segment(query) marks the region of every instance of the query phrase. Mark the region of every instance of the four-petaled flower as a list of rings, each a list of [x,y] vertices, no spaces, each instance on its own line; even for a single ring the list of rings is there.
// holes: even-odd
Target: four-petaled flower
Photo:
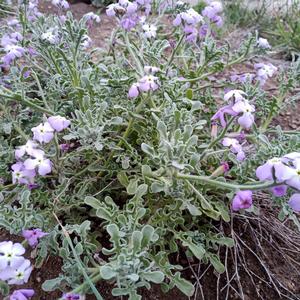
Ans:
[[[248,190],[244,190],[246,191],[238,191],[232,201],[232,209],[233,211],[237,211],[241,209],[247,209],[251,207],[253,202],[252,197],[252,191]]]
[[[54,130],[50,124],[48,123],[50,122],[47,122],[40,124],[36,127],[34,127],[30,130],[33,132],[33,138],[41,143],[48,143],[52,140],[54,136],[53,132]]]
[[[36,229],[28,230],[23,230],[22,233],[23,237],[27,240],[28,244],[32,247],[36,247],[38,245],[39,239],[49,234],[44,232],[41,229],[37,228]]]
[[[25,253],[25,248],[19,243],[14,243],[11,241],[5,241],[0,243],[0,270],[1,272],[9,267],[13,268],[17,267],[22,263],[24,259],[22,255]]]

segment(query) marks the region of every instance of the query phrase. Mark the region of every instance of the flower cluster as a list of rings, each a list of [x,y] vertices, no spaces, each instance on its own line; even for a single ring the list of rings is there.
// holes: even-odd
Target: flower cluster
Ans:
[[[13,62],[18,58],[22,57],[25,53],[25,49],[17,44],[19,43],[17,42],[22,41],[23,37],[19,32],[13,32],[15,33],[8,34],[4,34],[2,38],[0,43],[5,53],[5,54],[2,58],[2,62],[4,67],[6,67],[10,66],[12,62]]]
[[[142,21],[142,23],[144,18],[143,18],[139,15],[139,11],[140,11],[144,10],[146,15],[150,15],[149,14],[151,10],[151,0],[137,0],[134,2],[132,2],[128,0],[119,0],[118,3],[114,3],[109,5],[106,10],[106,12],[107,16],[112,17],[117,17],[119,21],[122,28],[128,31],[135,27],[138,23]]]
[[[5,241],[0,243],[0,280],[6,281],[9,284],[20,285],[27,282],[32,271],[32,267],[30,261],[22,256],[25,252],[25,248],[19,243],[14,243],[11,241]]]
[[[294,190],[300,191],[300,153],[294,152],[279,158],[276,157],[269,160],[263,165],[258,167],[256,171],[256,176],[262,181],[274,181],[274,183],[278,185],[271,189],[275,196],[283,196],[286,194],[288,187]],[[300,212],[300,194],[296,192],[290,199],[289,204],[294,211]]]
[[[130,88],[128,93],[128,97],[130,98],[134,98],[138,97],[141,92],[155,91],[159,88],[158,77],[154,76],[154,74],[160,70],[156,67],[146,66],[144,68],[144,72],[147,74],[141,78],[138,82],[133,84]]]
[[[92,27],[94,22],[96,23],[100,23],[101,19],[98,15],[92,12],[90,12],[88,13],[83,16],[83,20],[85,20],[87,25],[89,28]]]
[[[223,107],[218,110],[216,114],[212,117],[212,121],[219,120],[223,128],[227,125],[225,114],[230,115],[234,117],[237,116],[238,118],[237,120],[240,126],[245,129],[249,129],[254,122],[254,117],[252,113],[255,112],[255,107],[244,97],[248,95],[240,90],[231,90],[224,95],[224,100],[231,103]]]
[[[70,293],[66,293],[68,294],[64,294],[62,298],[65,300],[78,300],[80,299],[80,295],[78,294]]]
[[[222,27],[223,23],[223,19],[218,15],[223,11],[223,7],[221,2],[217,1],[213,1],[207,0],[208,6],[205,7],[202,12],[202,16],[208,18],[210,22],[216,24],[217,27]]]
[[[254,65],[254,68],[256,72],[256,74],[250,73],[246,73],[238,75],[236,74],[232,75],[230,78],[232,82],[246,83],[247,82],[252,83],[254,79],[258,82],[261,87],[262,87],[266,84],[267,79],[273,77],[273,76],[278,69],[277,67],[270,63],[265,64],[263,63],[258,63]]]
[[[52,0],[52,4],[58,8],[61,9],[69,9],[69,3],[65,0]]]
[[[221,27],[223,23],[222,18],[218,14],[222,12],[223,8],[221,3],[217,1],[211,1],[213,2],[208,2],[208,6],[204,8],[201,15],[191,8],[184,12],[179,13],[173,21],[173,25],[176,26],[182,25],[185,36],[187,42],[193,42],[197,41],[198,37],[203,37],[207,35],[209,29],[211,24],[215,24],[217,27]]]
[[[45,152],[39,148],[39,144],[34,141],[37,141],[41,144],[45,144],[50,142],[54,137],[54,132],[60,132],[66,128],[70,125],[70,121],[63,117],[59,116],[53,116],[48,118],[47,122],[41,124],[31,129],[33,133],[33,140],[28,140],[25,145],[18,147],[15,152],[15,157],[18,161],[12,167],[12,179],[13,183],[26,184],[30,187],[34,184],[34,178],[36,175],[36,169],[39,175],[44,176],[50,173],[52,168],[52,163],[49,159],[45,157]],[[22,160],[26,154],[29,158]]]
[[[266,64],[262,63],[257,63],[259,64],[255,64],[254,67],[256,71],[256,80],[259,81],[261,86],[262,86],[266,83],[267,79],[272,77],[277,70],[277,67],[270,63]]]
[[[228,147],[232,153],[236,154],[236,158],[240,161],[243,161],[245,158],[245,154],[242,148],[242,146],[238,140],[234,138],[224,138],[222,142],[223,146]]]

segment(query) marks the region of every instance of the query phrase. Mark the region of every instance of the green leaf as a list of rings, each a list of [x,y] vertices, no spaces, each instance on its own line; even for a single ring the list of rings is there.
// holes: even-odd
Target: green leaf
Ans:
[[[45,291],[49,292],[54,290],[58,288],[62,282],[63,280],[63,278],[62,277],[58,277],[53,279],[47,280],[42,284],[42,289]]]
[[[138,231],[134,231],[132,234],[132,239],[133,251],[136,252],[140,250],[141,248],[142,237],[143,238],[142,232]]]
[[[101,275],[103,279],[108,280],[109,280],[115,277],[117,274],[110,266],[106,265],[105,265],[101,267],[100,268],[100,275]]]
[[[185,279],[180,277],[180,273],[178,272],[176,272],[175,276],[171,279],[177,288],[185,294],[186,296],[191,297],[194,293],[195,290],[194,285]]]
[[[118,180],[123,186],[127,188],[127,187],[129,183],[128,176],[127,178],[126,172],[122,172],[122,171],[118,173],[117,176]]]
[[[147,154],[152,158],[155,156],[155,151],[152,147],[145,143],[142,143],[141,146],[142,151]]]
[[[153,271],[151,272],[145,272],[142,274],[143,278],[154,283],[158,284],[162,282],[163,282],[164,278],[164,274],[160,271]]]
[[[186,97],[191,100],[193,99],[193,90],[191,89],[187,89],[186,93]]]
[[[217,255],[209,253],[211,254],[208,255],[210,262],[218,273],[222,273],[225,272],[225,266],[221,263],[220,259]]]
[[[141,247],[143,248],[148,247],[149,244],[152,239],[154,232],[155,231],[153,227],[149,225],[145,225],[142,229],[142,232],[141,230],[143,237],[142,236]]]
[[[91,196],[86,196],[84,200],[85,204],[86,204],[94,208],[95,209],[97,209],[103,206],[99,200]]]
[[[0,281],[0,293],[1,295],[6,296],[8,295],[10,291],[10,287],[9,286],[6,282],[2,281]]]
[[[182,242],[183,246],[188,247],[188,248],[195,256],[196,257],[200,260],[203,258],[206,252],[206,251],[201,244],[197,244],[197,245],[190,241],[186,240],[182,240]]]
[[[112,216],[107,209],[102,207],[103,208],[98,208],[96,212],[96,216],[99,218],[109,221],[112,221]]]

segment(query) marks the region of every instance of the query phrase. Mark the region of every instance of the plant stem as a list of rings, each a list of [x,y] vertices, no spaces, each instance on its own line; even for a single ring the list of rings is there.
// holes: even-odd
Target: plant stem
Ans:
[[[182,35],[173,51],[171,55],[169,60],[168,61],[166,68],[166,70],[165,74],[167,74],[169,68],[174,59],[175,55],[179,48],[184,38],[184,35]]]
[[[209,144],[205,150],[201,153],[200,160],[201,160],[205,157],[208,152],[208,150],[212,148],[223,138],[230,127],[234,119],[234,117],[232,117],[227,123],[226,127],[222,130],[221,134]]]
[[[74,294],[80,293],[83,289],[84,288],[88,285],[88,282],[85,281],[84,283],[80,285],[76,288],[74,289],[69,293]],[[102,278],[100,274],[99,275],[99,271],[95,273],[94,273],[90,276],[90,280],[92,283],[96,283],[98,281]],[[63,300],[63,298],[59,298],[59,300]]]
[[[140,76],[141,75],[145,72],[144,71],[143,67],[140,61],[137,57],[132,49],[132,47],[129,40],[128,34],[127,32],[123,34],[127,49],[129,52],[133,60],[134,60]]]
[[[176,179],[181,179],[193,181],[197,181],[201,183],[210,185],[212,186],[224,188],[230,190],[260,190],[269,188],[277,185],[279,185],[273,182],[256,182],[252,184],[238,184],[226,182],[219,181],[214,179],[212,179],[206,176],[201,176],[186,174],[179,173],[175,174]]]

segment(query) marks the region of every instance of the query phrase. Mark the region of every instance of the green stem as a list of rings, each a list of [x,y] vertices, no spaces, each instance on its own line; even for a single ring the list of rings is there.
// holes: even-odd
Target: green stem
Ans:
[[[33,109],[47,114],[51,115],[55,114],[52,111],[42,107],[32,102],[31,101],[21,97],[18,95],[9,95],[1,93],[0,92],[0,97],[3,97],[11,101],[16,101],[26,105],[29,107],[33,108]]]
[[[50,108],[48,104],[43,90],[38,77],[37,74],[33,71],[32,70],[32,74],[37,84],[39,91],[41,95],[41,97],[46,108],[50,110]]]
[[[76,288],[74,289],[69,293],[74,294],[80,293],[87,285],[88,287],[88,282],[85,281],[84,283],[80,285]],[[90,276],[90,280],[92,283],[96,283],[98,281],[102,278],[98,270],[98,272],[95,273]],[[59,300],[63,300],[63,298],[59,298]]]
[[[192,181],[196,181],[205,184],[230,190],[260,190],[270,188],[275,186],[279,184],[277,184],[273,182],[255,182],[252,184],[238,184],[220,181],[211,178],[206,176],[201,176],[186,174],[178,173],[174,176],[178,179],[188,180]]]
[[[200,161],[201,160],[205,157],[208,152],[208,150],[212,148],[223,138],[230,127],[234,119],[234,117],[232,117],[227,123],[226,127],[223,129],[221,133],[217,138],[212,141],[211,142],[207,147],[202,153],[200,157]]]
[[[260,130],[261,132],[265,132],[272,121],[277,112],[278,111],[276,111],[272,109],[269,113],[269,114],[267,118],[263,124],[261,125]],[[279,106],[281,105],[284,98],[285,94],[282,95],[275,99],[277,100],[276,101],[277,107],[281,107]]]
[[[169,68],[174,59],[175,55],[179,48],[184,38],[184,35],[182,35],[176,46],[173,51],[171,55],[169,60],[168,61],[166,68],[166,70],[165,74],[167,74]]]
[[[145,72],[144,71],[143,67],[140,61],[135,54],[133,50],[129,40],[128,34],[127,32],[123,34],[127,49],[129,52],[133,60],[134,60],[140,76],[141,75]]]

